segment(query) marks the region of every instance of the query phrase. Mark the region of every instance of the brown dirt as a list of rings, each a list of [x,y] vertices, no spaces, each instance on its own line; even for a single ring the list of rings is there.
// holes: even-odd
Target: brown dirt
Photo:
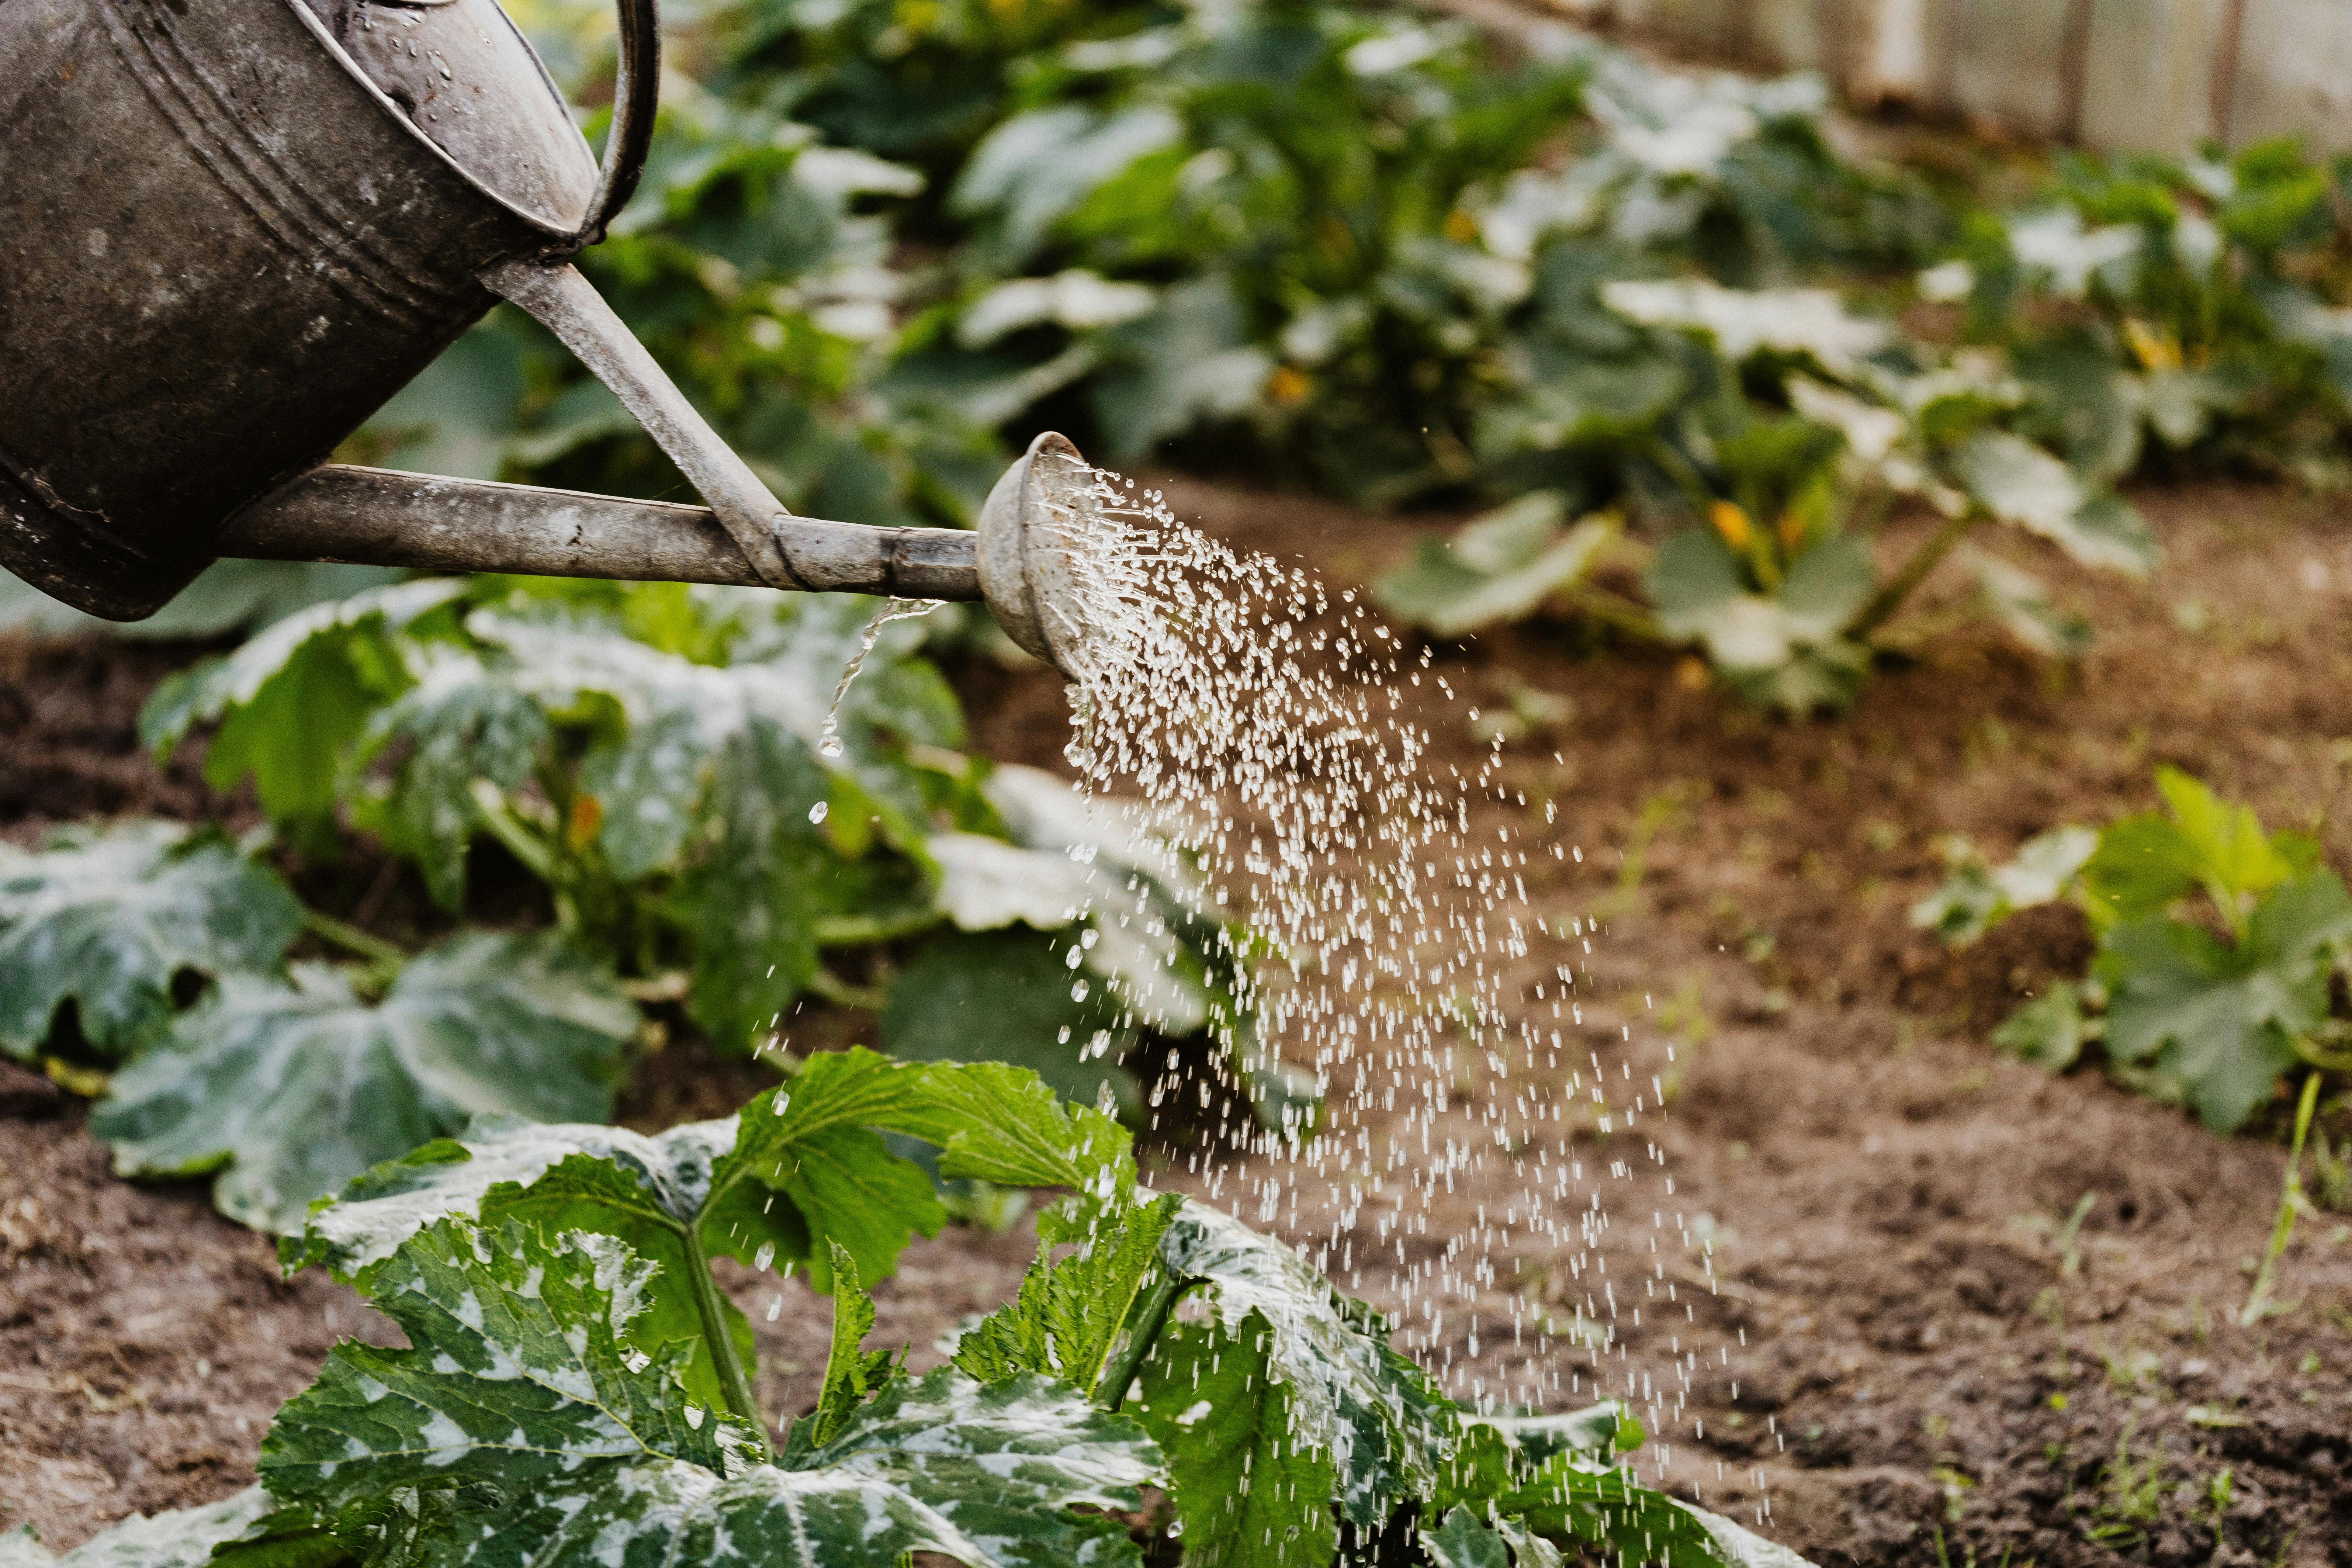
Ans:
[[[1509,747],[1508,783],[1531,803],[1488,812],[1532,848],[1559,839],[1584,854],[1529,885],[1539,910],[1601,920],[1593,954],[1538,952],[1529,966],[1583,962],[1579,1044],[1634,1081],[1678,1072],[1666,1117],[1578,1142],[1613,1213],[1601,1258],[1646,1315],[1600,1358],[1555,1342],[1549,1353],[1606,1388],[1647,1375],[1667,1483],[1727,1510],[1828,1564],[2352,1563],[2352,1229],[2328,1215],[2298,1230],[2279,1292],[2294,1309],[2247,1330],[2233,1321],[2276,1206],[2284,1152],[2273,1136],[2221,1139],[2086,1070],[2059,1080],[2001,1058],[1981,1041],[2016,996],[2080,964],[2086,940],[2062,914],[2031,917],[1957,956],[1910,928],[1904,911],[1940,878],[1939,837],[1958,830],[1997,857],[2042,827],[2150,805],[2152,766],[2169,761],[2252,803],[2273,826],[2316,826],[2336,867],[2352,866],[2340,795],[2352,758],[2351,506],[2267,490],[2209,487],[2142,496],[2172,563],[2145,587],[2034,563],[2093,615],[2102,640],[2078,673],[2062,679],[1965,626],[1877,679],[1848,720],[1789,724],[1748,715],[1672,655],[1587,649],[1572,627],[1531,625],[1439,652],[1438,672],[1489,709],[1519,682],[1571,699],[1573,717]],[[1,1083],[0,1499],[60,1547],[123,1513],[218,1495],[246,1479],[265,1416],[362,1309],[316,1281],[273,1282],[265,1245],[211,1216],[195,1188],[135,1189],[110,1179],[73,1107],[18,1076]],[[0,713],[43,712],[41,777],[109,777],[142,809],[207,810],[205,797],[140,795],[127,713],[162,668],[137,654],[31,652],[0,667]],[[1424,525],[1315,503],[1163,480],[1178,510],[1226,537],[1360,583],[1398,557]],[[919,1346],[1009,1290],[1029,1243],[956,1229],[913,1251],[883,1298],[884,1330]],[[959,675],[981,749],[1050,768],[1066,732],[1054,681],[974,668]],[[777,1326],[763,1320],[775,1284],[740,1274],[728,1282],[761,1326],[771,1409],[804,1403],[824,1338],[824,1311],[795,1284]],[[756,1082],[679,1043],[649,1061],[625,1114],[643,1126],[720,1110]],[[1464,1377],[1471,1312],[1499,1340],[1511,1294],[1563,1320],[1582,1301],[1558,1257],[1523,1255],[1516,1275],[1448,1306],[1441,1337]],[[23,780],[16,748],[0,760],[0,832],[106,803]],[[856,1018],[810,1014],[802,1047],[850,1037]],[[1476,1128],[1481,1082],[1467,1078],[1454,1101],[1459,1135]],[[1436,1237],[1474,1228],[1467,1194],[1431,1221]],[[1483,749],[1457,722],[1441,763]],[[1488,1377],[1533,1344],[1487,1354]],[[194,1375],[199,1352],[236,1373]]]

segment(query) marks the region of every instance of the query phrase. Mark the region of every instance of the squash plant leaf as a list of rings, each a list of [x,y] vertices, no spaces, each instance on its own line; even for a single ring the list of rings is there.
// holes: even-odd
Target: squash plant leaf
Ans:
[[[276,873],[242,857],[217,831],[192,831],[181,825],[137,819],[105,827],[61,829],[36,854],[0,844],[0,1051],[27,1058],[47,1041],[60,1008],[71,1003],[83,1040],[102,1052],[122,1055],[155,1038],[174,1017],[173,982],[185,971],[211,979],[237,972],[273,972],[301,926],[301,908]]]
[[[1402,1503],[1427,1494],[1455,1436],[1452,1406],[1421,1370],[1389,1346],[1370,1310],[1340,1297],[1318,1270],[1284,1243],[1258,1234],[1207,1205],[1188,1200],[1169,1225],[1160,1247],[1161,1265],[1177,1279],[1204,1283],[1223,1343],[1237,1343],[1265,1364],[1263,1383],[1282,1387],[1283,1418],[1267,1428],[1328,1470],[1337,1485],[1325,1493],[1360,1528],[1377,1528]]]
[[[1383,610],[1443,637],[1457,637],[1492,624],[1526,618],[1559,590],[1586,576],[1618,531],[1612,521],[1591,517],[1570,527],[1563,523],[1564,502],[1558,492],[1541,491],[1527,496],[1467,524],[1450,540],[1424,539],[1412,560],[1379,581],[1374,593]]]
[[[265,628],[233,653],[173,676],[159,687],[140,715],[140,739],[164,757],[199,723],[217,722],[203,764],[206,782],[225,792],[251,773],[260,803],[273,818],[305,825],[321,825],[331,812],[347,752],[362,732],[372,703],[406,685],[406,675],[388,640],[466,595],[466,580],[443,578],[394,584],[301,610]]]
[[[2121,1063],[2148,1063],[2180,1079],[2201,1119],[2216,1131],[2231,1131],[2271,1094],[2280,1076],[2298,1059],[2293,1041],[2326,1019],[2334,946],[2352,937],[2352,898],[2333,872],[2319,871],[2274,889],[2252,911],[2235,943],[2183,921],[2150,916],[2110,930],[2095,970],[2109,990],[2105,1047]]]
[[[1716,531],[1694,529],[1670,539],[1661,547],[1645,581],[1663,632],[1670,637],[1698,642],[1729,685],[1749,702],[1796,712],[1846,706],[1869,673],[1869,653],[1843,634],[1877,587],[1868,547],[1853,536],[1836,535],[1815,543],[1796,557],[1775,593],[1756,592],[1744,580],[1739,561]]]
[[[1965,946],[2018,910],[2058,900],[2072,892],[2102,839],[2098,833],[2086,827],[2064,826],[2041,834],[2022,844],[2011,862],[1996,866],[1987,861],[1965,837],[1953,835],[1941,847],[1949,871],[1944,882],[1932,893],[1910,907],[1911,924],[1932,931],[1952,946]]]
[[[888,1274],[912,1235],[934,1235],[947,1217],[922,1167],[890,1152],[876,1131],[904,1132],[940,1145],[941,1173],[1018,1185],[1091,1187],[1133,1181],[1127,1131],[1094,1110],[1066,1106],[1031,1075],[1002,1064],[904,1064],[858,1049],[816,1055],[783,1087],[757,1095],[737,1116],[680,1126],[656,1136],[593,1124],[545,1125],[494,1117],[361,1174],[280,1245],[289,1271],[317,1262],[362,1289],[406,1237],[450,1215],[497,1225],[509,1218],[614,1236],[681,1280],[720,1254],[765,1268],[778,1262],[807,1268],[817,1289],[831,1289],[830,1246],[842,1245],[864,1281]],[[667,1295],[649,1304],[642,1324],[654,1342],[692,1336],[697,1303]],[[708,1345],[698,1343],[681,1374],[707,1403],[720,1399],[720,1373]],[[750,1325],[722,1295],[716,1301],[740,1360],[749,1363]]]
[[[2149,815],[2124,818],[2104,830],[2097,851],[2083,868],[2088,907],[2095,921],[2108,926],[2159,913],[2200,888],[2234,931],[2243,924],[2250,900],[2312,870],[2317,865],[2318,847],[2305,836],[2289,833],[2266,835],[2252,809],[2222,800],[2202,783],[2172,768],[2158,768],[2156,779],[2170,817]]]
[[[483,1112],[577,1119],[609,1113],[623,1047],[637,1027],[636,1009],[596,966],[544,936],[462,933],[408,961],[377,1002],[360,994],[347,972],[319,964],[296,964],[289,981],[232,973],[159,1043],[114,1077],[110,1098],[92,1113],[90,1131],[113,1144],[117,1170],[127,1174],[189,1175],[215,1172],[215,1202],[229,1216],[269,1231],[297,1229],[312,1197],[336,1190],[373,1164],[452,1131]]]
[[[1038,1258],[1024,1274],[1014,1300],[1001,1307],[962,1334],[954,1352],[953,1363],[983,1383],[1025,1372],[1057,1377],[1089,1397],[1115,1405],[1127,1390],[1099,1386],[1122,1331],[1149,1334],[1151,1325],[1128,1322],[1134,1305],[1167,1276],[1160,1262],[1160,1238],[1182,1205],[1175,1195],[1160,1195],[1106,1218],[1081,1239],[1076,1252],[1056,1262],[1050,1257],[1060,1231],[1047,1225]]]
[[[288,1405],[267,1438],[258,1468],[273,1495],[331,1521],[424,1487],[454,1492],[456,1503],[420,1520],[418,1556],[434,1561],[560,1562],[583,1557],[808,1568],[888,1568],[914,1552],[936,1552],[981,1568],[1139,1562],[1116,1521],[1067,1510],[1138,1507],[1137,1485],[1159,1474],[1158,1453],[1133,1423],[1088,1408],[1070,1392],[1034,1377],[982,1387],[948,1370],[893,1384],[848,1413],[829,1440],[768,1463],[764,1439],[747,1421],[698,1404],[677,1375],[684,1347],[645,1350],[634,1324],[651,1298],[686,1287],[610,1236],[557,1236],[512,1221],[492,1232],[452,1217],[409,1236],[370,1279],[373,1300],[406,1331],[412,1348],[389,1352],[346,1342],[333,1352],[317,1384]]]
[[[1433,1568],[1512,1568],[1512,1559],[1506,1538],[1496,1530],[1480,1522],[1467,1507],[1455,1506],[1436,1528],[1423,1530],[1418,1536],[1422,1552]]]
[[[1963,487],[1995,517],[2049,540],[2081,563],[2142,577],[2158,563],[2161,549],[2137,512],[2116,496],[2094,493],[2063,462],[2023,437],[2006,431],[1988,429],[1971,436],[1953,455],[1953,469]]]
[[[1262,1311],[1250,1306],[1234,1322],[1170,1323],[1143,1369],[1140,1394],[1129,1405],[1165,1453],[1181,1523],[1185,1563],[1213,1568],[1324,1568],[1334,1560],[1339,1536],[1332,1504],[1341,1479],[1325,1431],[1302,1430],[1301,1391],[1282,1380],[1275,1362],[1276,1330]]]
[[[74,1550],[55,1557],[43,1549],[29,1526],[0,1533],[0,1568],[196,1568],[213,1559],[215,1548],[233,1542],[274,1511],[277,1506],[261,1488],[250,1487],[212,1504],[149,1516],[135,1515],[96,1535]]]

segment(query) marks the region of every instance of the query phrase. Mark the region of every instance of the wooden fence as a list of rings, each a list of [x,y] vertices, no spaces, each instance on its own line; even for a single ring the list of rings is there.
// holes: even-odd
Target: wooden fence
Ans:
[[[1551,10],[1579,24],[1655,38],[1768,69],[1821,69],[1849,100],[1864,105],[1897,101],[2018,137],[2075,142],[2102,150],[2187,153],[2210,139],[2235,147],[2278,136],[2299,136],[2312,153],[2352,152],[2352,0],[1547,0]]]

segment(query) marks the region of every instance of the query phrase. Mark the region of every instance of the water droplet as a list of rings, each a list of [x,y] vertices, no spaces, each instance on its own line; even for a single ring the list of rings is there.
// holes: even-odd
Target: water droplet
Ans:
[[[813,824],[821,824],[825,821],[829,811],[829,803],[820,800],[811,806],[808,815],[809,821]]]
[[[1089,994],[1090,986],[1087,980],[1082,978],[1074,984],[1070,994],[1074,1002],[1084,1002]]]
[[[772,1240],[761,1244],[756,1250],[753,1264],[756,1269],[763,1272],[768,1270],[772,1266],[776,1248]]]
[[[839,758],[844,753],[844,746],[837,734],[828,733],[820,740],[817,749],[820,755],[828,759]]]

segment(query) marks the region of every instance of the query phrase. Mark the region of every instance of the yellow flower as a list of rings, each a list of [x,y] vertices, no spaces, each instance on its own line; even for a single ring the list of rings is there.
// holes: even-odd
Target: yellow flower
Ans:
[[[1297,369],[1285,365],[1276,367],[1269,376],[1265,385],[1265,394],[1271,401],[1279,405],[1291,406],[1306,402],[1313,388],[1312,377]]]
[[[2181,367],[2183,361],[2182,350],[2177,337],[2168,331],[2160,335],[2137,318],[2126,317],[2123,326],[2124,334],[2129,346],[2145,370],[2176,370]]]
[[[1751,534],[1750,520],[1743,508],[1729,500],[1718,500],[1712,503],[1709,511],[1709,521],[1721,537],[1736,552],[1743,552],[1748,548]]]
[[[592,794],[583,792],[573,797],[566,824],[565,837],[568,847],[575,851],[584,848],[594,840],[601,829],[603,816],[601,802]]]
[[[1457,207],[1448,215],[1443,225],[1443,231],[1446,237],[1458,243],[1468,244],[1476,241],[1480,235],[1479,226],[1475,217],[1463,208]]]

